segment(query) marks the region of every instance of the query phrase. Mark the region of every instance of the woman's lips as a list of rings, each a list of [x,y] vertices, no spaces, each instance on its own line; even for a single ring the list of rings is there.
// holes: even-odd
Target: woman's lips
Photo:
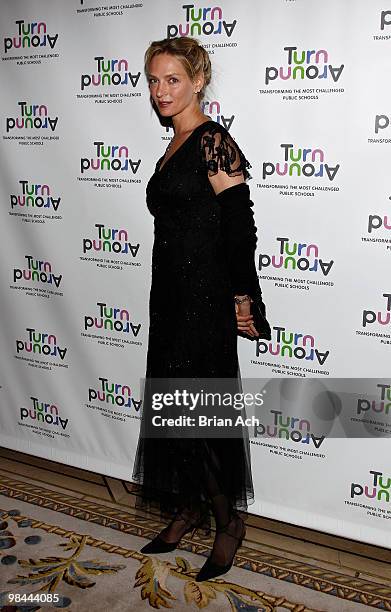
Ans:
[[[159,101],[158,103],[160,108],[165,108],[171,104],[171,102],[167,102]]]

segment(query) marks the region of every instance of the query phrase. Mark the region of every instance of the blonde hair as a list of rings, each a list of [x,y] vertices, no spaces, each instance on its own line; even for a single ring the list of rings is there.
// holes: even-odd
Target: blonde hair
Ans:
[[[155,56],[162,53],[167,53],[177,58],[182,64],[187,74],[192,82],[201,73],[204,77],[204,83],[201,89],[198,93],[198,99],[201,100],[204,96],[206,87],[210,83],[212,70],[208,53],[200,44],[196,39],[189,37],[179,37],[181,38],[164,39],[157,41],[153,41],[145,52],[144,61],[144,66],[145,72],[148,76],[150,63]]]

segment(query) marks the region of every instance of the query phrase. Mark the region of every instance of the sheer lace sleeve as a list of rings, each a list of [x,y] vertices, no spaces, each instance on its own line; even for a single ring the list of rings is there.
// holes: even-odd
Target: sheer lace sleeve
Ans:
[[[248,170],[251,166],[237,144],[226,129],[217,124],[210,127],[202,134],[201,141],[201,146],[202,158],[208,172],[208,176],[214,176],[220,170],[224,171],[230,176],[237,176],[243,173],[245,180],[251,178]]]

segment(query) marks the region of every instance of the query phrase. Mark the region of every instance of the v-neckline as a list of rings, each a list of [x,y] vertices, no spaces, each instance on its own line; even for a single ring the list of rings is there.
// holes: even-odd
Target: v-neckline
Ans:
[[[213,122],[213,120],[208,120],[206,121],[201,123],[193,129],[191,133],[189,135],[175,151],[171,155],[162,165],[162,163],[166,154],[166,153],[158,160],[157,167],[157,173],[160,174],[173,157],[179,152],[190,139],[196,131],[197,130],[203,125]]]

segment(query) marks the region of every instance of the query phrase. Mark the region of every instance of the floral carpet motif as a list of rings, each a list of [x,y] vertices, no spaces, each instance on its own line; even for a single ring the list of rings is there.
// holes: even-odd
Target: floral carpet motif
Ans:
[[[363,611],[371,609],[391,610],[391,588],[340,573],[328,571],[309,564],[247,548],[241,547],[233,568],[224,577],[198,584],[194,579],[210,550],[212,541],[204,537],[184,538],[176,552],[164,555],[149,556],[138,552],[146,538],[151,538],[161,529],[160,524],[107,506],[0,475],[0,611],[13,612],[63,609],[119,612],[168,608],[179,611],[205,609],[209,612],[278,612]]]

